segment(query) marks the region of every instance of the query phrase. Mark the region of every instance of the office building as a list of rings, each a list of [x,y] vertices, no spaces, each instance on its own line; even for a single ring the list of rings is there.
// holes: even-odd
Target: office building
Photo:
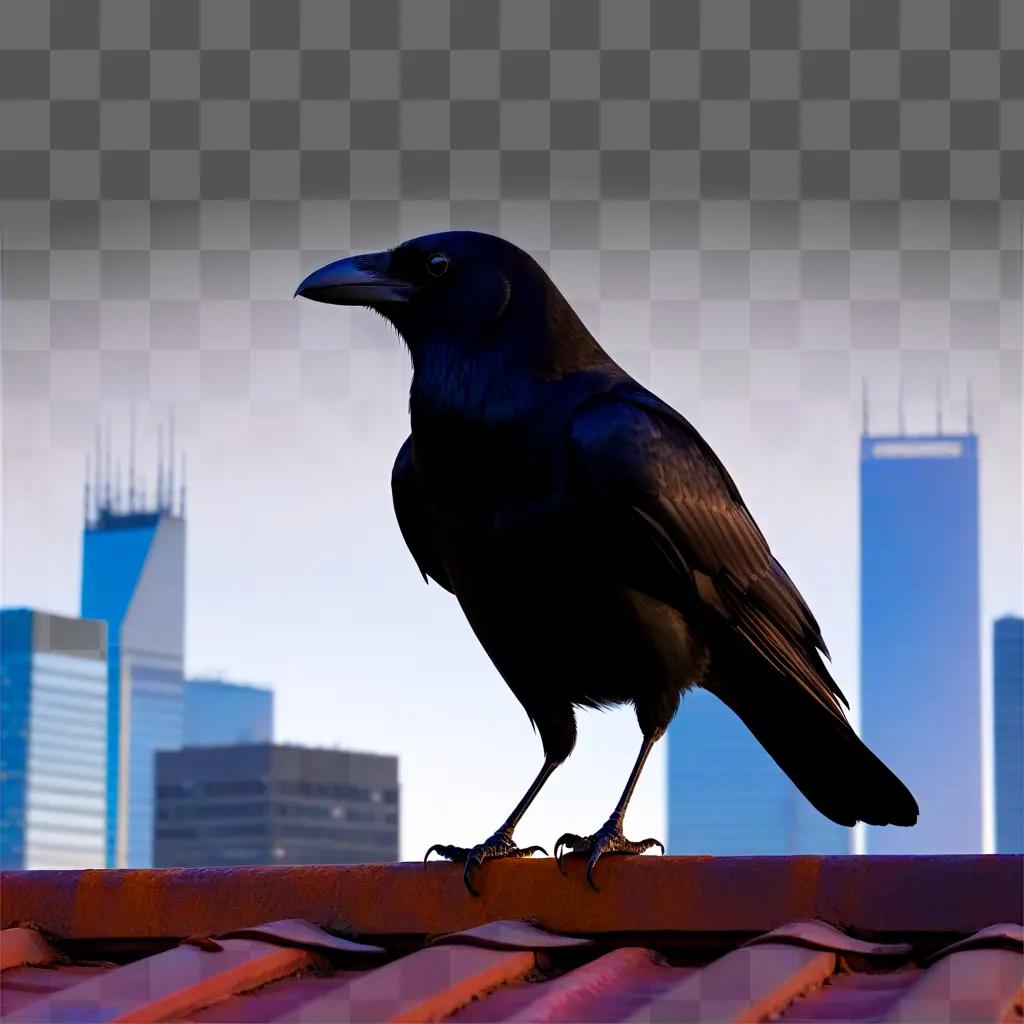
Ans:
[[[107,781],[106,777],[108,684],[106,624],[22,608],[0,610],[0,867],[16,869],[102,868],[106,862]]]
[[[183,742],[185,746],[216,746],[238,744],[268,743],[273,741],[273,693],[270,689],[249,685],[236,684],[214,679],[194,679],[186,681],[184,693],[184,727]]]
[[[1006,616],[997,620],[994,627],[993,690],[996,853],[1024,853],[1024,617]]]
[[[155,848],[155,866],[206,866],[244,864],[286,864],[388,862],[399,858],[399,792],[396,757],[289,745],[255,744],[190,748],[157,754],[157,798]]]
[[[867,827],[867,853],[902,854],[978,853],[982,848],[982,794],[977,437],[973,434],[939,434],[919,436],[863,436],[861,443],[861,735],[869,747],[908,785],[920,805],[920,821],[913,828]]]
[[[174,506],[173,439],[169,466],[165,471],[161,444],[155,501],[150,505],[135,486],[134,455],[129,460],[127,501],[122,498],[118,472],[111,474],[109,440],[103,472],[98,442],[95,478],[86,482],[86,519],[83,537],[81,615],[107,621],[109,687],[107,744],[108,866],[148,867],[152,864],[154,752],[181,747],[183,735],[183,681],[185,554],[184,485]]]
[[[668,853],[675,855],[734,855],[849,854],[852,832],[822,816],[805,798],[732,711],[708,691],[693,689],[685,694],[668,734]]]

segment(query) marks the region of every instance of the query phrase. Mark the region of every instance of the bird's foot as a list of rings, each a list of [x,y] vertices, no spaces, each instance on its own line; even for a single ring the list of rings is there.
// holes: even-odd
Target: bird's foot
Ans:
[[[655,846],[659,847],[664,855],[664,846],[658,839],[650,838],[640,841],[632,841],[625,838],[621,825],[610,819],[596,834],[584,837],[569,833],[563,834],[557,841],[554,848],[556,861],[560,871],[565,874],[562,861],[566,851],[590,854],[586,871],[587,881],[594,890],[599,891],[593,879],[593,872],[598,861],[603,854],[640,854]]]
[[[485,860],[528,857],[539,851],[547,856],[547,851],[538,845],[521,849],[516,846],[509,834],[499,832],[472,848],[466,848],[449,845],[435,844],[428,849],[424,858],[424,865],[433,851],[452,862],[464,862],[463,881],[468,891],[475,896],[480,895],[472,883],[472,873],[482,865]]]

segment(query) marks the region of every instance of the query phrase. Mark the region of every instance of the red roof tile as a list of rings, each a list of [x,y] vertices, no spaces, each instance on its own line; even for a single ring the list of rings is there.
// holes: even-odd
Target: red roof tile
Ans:
[[[24,927],[0,933],[5,962],[23,963],[0,974],[0,1017],[5,1021],[344,1021],[351,1020],[564,1021],[1019,1021],[1024,994],[1024,935],[1020,926],[1022,858],[887,858],[724,861],[642,858],[617,862],[599,896],[580,877],[548,879],[551,862],[534,861],[527,871],[492,871],[479,901],[459,889],[457,867],[415,871],[406,865],[380,868],[242,869],[214,872],[15,873],[3,878],[4,924],[29,921],[47,928],[49,942]],[[67,954],[53,969],[26,966],[21,949],[47,960]],[[524,910],[516,920],[492,917],[495,903]],[[82,964],[86,956],[115,955],[122,964]],[[463,927],[439,930],[423,926],[455,918]],[[514,878],[530,880],[523,892],[506,890]],[[725,867],[732,868],[732,891],[722,889]]]

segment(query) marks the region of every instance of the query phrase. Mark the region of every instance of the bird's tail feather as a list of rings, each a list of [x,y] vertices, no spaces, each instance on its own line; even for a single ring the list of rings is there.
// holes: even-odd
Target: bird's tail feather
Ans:
[[[752,650],[736,651],[734,646],[727,672],[720,669],[703,684],[725,702],[739,717],[809,801],[826,817],[848,827],[860,820],[873,825],[914,825],[918,818],[918,806],[910,790],[860,739],[840,713],[833,713],[796,682],[781,675]]]

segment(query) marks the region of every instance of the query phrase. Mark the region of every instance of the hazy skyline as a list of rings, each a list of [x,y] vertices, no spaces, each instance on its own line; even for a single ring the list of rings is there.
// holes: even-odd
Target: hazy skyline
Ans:
[[[366,403],[302,406],[287,421],[254,403],[235,411],[248,426],[205,423],[203,431],[178,409],[179,447],[189,453],[186,673],[270,680],[278,696],[278,739],[400,755],[404,800],[403,858],[413,858],[432,841],[463,841],[495,827],[524,775],[534,771],[541,750],[521,709],[478,646],[453,598],[421,581],[394,522],[389,486],[391,461],[408,428],[403,398],[408,359],[392,335],[367,314],[363,326],[373,344],[351,378],[352,392],[378,396]],[[832,404],[829,431],[803,430],[779,445],[753,431],[740,403],[686,401],[692,380],[643,380],[692,418],[727,464],[770,543],[810,602],[833,652],[835,674],[857,710],[857,402]],[[77,615],[84,451],[16,452],[6,446],[3,602]],[[998,615],[1020,609],[1019,477],[1013,475],[1012,410],[979,399],[976,414],[981,444],[982,629]],[[578,749],[525,820],[524,838],[541,843],[598,815],[628,768],[638,732],[632,710],[625,708],[604,714],[582,712]],[[664,744],[657,745],[655,767],[642,781],[630,818],[634,831],[664,832]],[[934,425],[932,402],[921,397],[907,400],[907,429],[925,432]],[[152,418],[139,412],[141,464],[156,449]],[[982,643],[984,691],[990,688],[990,653]],[[887,409],[880,395],[873,420],[881,429]],[[123,453],[127,452],[127,407],[121,407]],[[504,750],[499,764],[492,760],[495,743]],[[155,457],[145,472],[153,480]]]

